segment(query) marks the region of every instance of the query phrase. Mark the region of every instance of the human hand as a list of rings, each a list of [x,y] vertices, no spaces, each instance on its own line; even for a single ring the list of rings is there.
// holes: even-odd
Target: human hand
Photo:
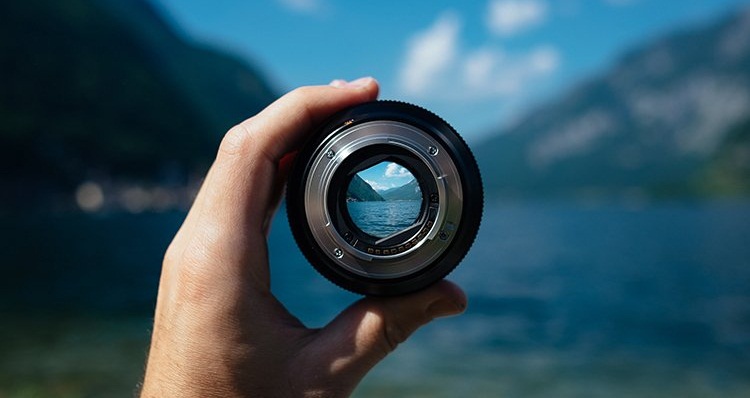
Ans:
[[[271,221],[280,201],[292,153],[314,127],[340,109],[377,98],[378,84],[374,79],[367,78],[348,83],[337,79],[328,86],[304,87],[292,91],[255,116],[230,129],[222,141],[217,156],[184,222],[166,252],[160,281],[151,346],[142,391],[142,397],[205,397],[348,396],[368,371],[420,327],[437,317],[461,313],[466,305],[466,296],[455,284],[442,281],[422,291],[399,297],[362,299],[346,309],[322,329],[309,329],[287,311],[271,292],[266,236]]]

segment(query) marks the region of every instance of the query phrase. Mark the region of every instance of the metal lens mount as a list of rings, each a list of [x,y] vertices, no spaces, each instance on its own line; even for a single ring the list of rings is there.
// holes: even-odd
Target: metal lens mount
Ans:
[[[474,158],[466,144],[449,124],[425,109],[409,104],[391,101],[376,101],[355,106],[337,114],[315,132],[298,154],[290,173],[287,192],[287,212],[293,234],[303,254],[322,275],[343,288],[357,293],[371,295],[397,295],[419,290],[441,279],[451,272],[467,253],[477,233],[482,216],[483,196],[480,174]],[[419,213],[411,225],[384,237],[374,236],[364,231],[349,212],[347,190],[358,173],[382,162],[396,163],[414,176],[420,194]]]

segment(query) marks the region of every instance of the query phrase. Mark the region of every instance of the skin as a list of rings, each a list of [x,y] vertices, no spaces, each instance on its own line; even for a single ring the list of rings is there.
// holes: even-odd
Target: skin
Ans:
[[[420,327],[438,317],[461,313],[466,307],[466,295],[452,282],[442,281],[418,293],[392,298],[364,298],[347,308],[322,329],[309,329],[287,311],[271,292],[267,242],[268,228],[281,199],[287,171],[295,151],[314,127],[339,110],[377,98],[379,84],[371,77],[348,82],[336,80],[327,86],[303,87],[290,92],[253,117],[230,129],[222,141],[216,158],[184,222],[166,252],[159,287],[151,345],[141,395],[145,397],[331,397],[348,396],[368,371]]]

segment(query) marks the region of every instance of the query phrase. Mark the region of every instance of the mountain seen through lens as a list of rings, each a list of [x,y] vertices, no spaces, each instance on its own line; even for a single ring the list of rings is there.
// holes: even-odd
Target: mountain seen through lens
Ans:
[[[382,162],[356,174],[350,182],[347,191],[347,209],[352,220],[361,231],[378,238],[383,238],[403,230],[413,225],[418,217],[421,208],[422,194],[418,182],[410,171],[398,163],[392,162]]]

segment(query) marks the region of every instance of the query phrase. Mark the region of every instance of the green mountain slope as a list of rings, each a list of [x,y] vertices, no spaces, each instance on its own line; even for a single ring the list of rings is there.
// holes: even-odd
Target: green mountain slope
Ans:
[[[107,181],[127,180],[153,182],[181,183],[191,174],[202,174],[214,155],[220,138],[227,128],[258,111],[276,97],[257,71],[239,59],[193,44],[176,34],[146,1],[86,0],[54,1],[31,0],[3,3],[0,7],[0,73],[3,77],[3,87],[0,91],[0,164],[5,171],[0,180],[7,187],[0,200],[26,204],[31,197],[43,203],[53,196],[67,196],[78,183],[91,178]]]
[[[368,201],[384,201],[383,197],[377,192],[365,181],[357,175],[354,175],[347,189],[347,201],[367,202]]]
[[[402,186],[386,190],[379,193],[386,201],[413,200],[421,200],[422,197],[419,185],[415,178],[408,183]]]
[[[750,116],[750,12],[743,11],[709,25],[689,28],[654,41],[625,55],[606,73],[582,84],[558,100],[533,110],[515,124],[501,131],[493,138],[477,146],[476,154],[484,175],[489,196],[610,195],[682,196],[707,194],[707,184],[696,183],[696,179],[708,177],[705,171],[726,144],[733,127]]]
[[[726,195],[750,195],[750,117],[734,126],[729,132],[725,141],[712,157],[705,168],[695,175],[693,182],[696,191],[705,195],[710,195],[716,193]]]

